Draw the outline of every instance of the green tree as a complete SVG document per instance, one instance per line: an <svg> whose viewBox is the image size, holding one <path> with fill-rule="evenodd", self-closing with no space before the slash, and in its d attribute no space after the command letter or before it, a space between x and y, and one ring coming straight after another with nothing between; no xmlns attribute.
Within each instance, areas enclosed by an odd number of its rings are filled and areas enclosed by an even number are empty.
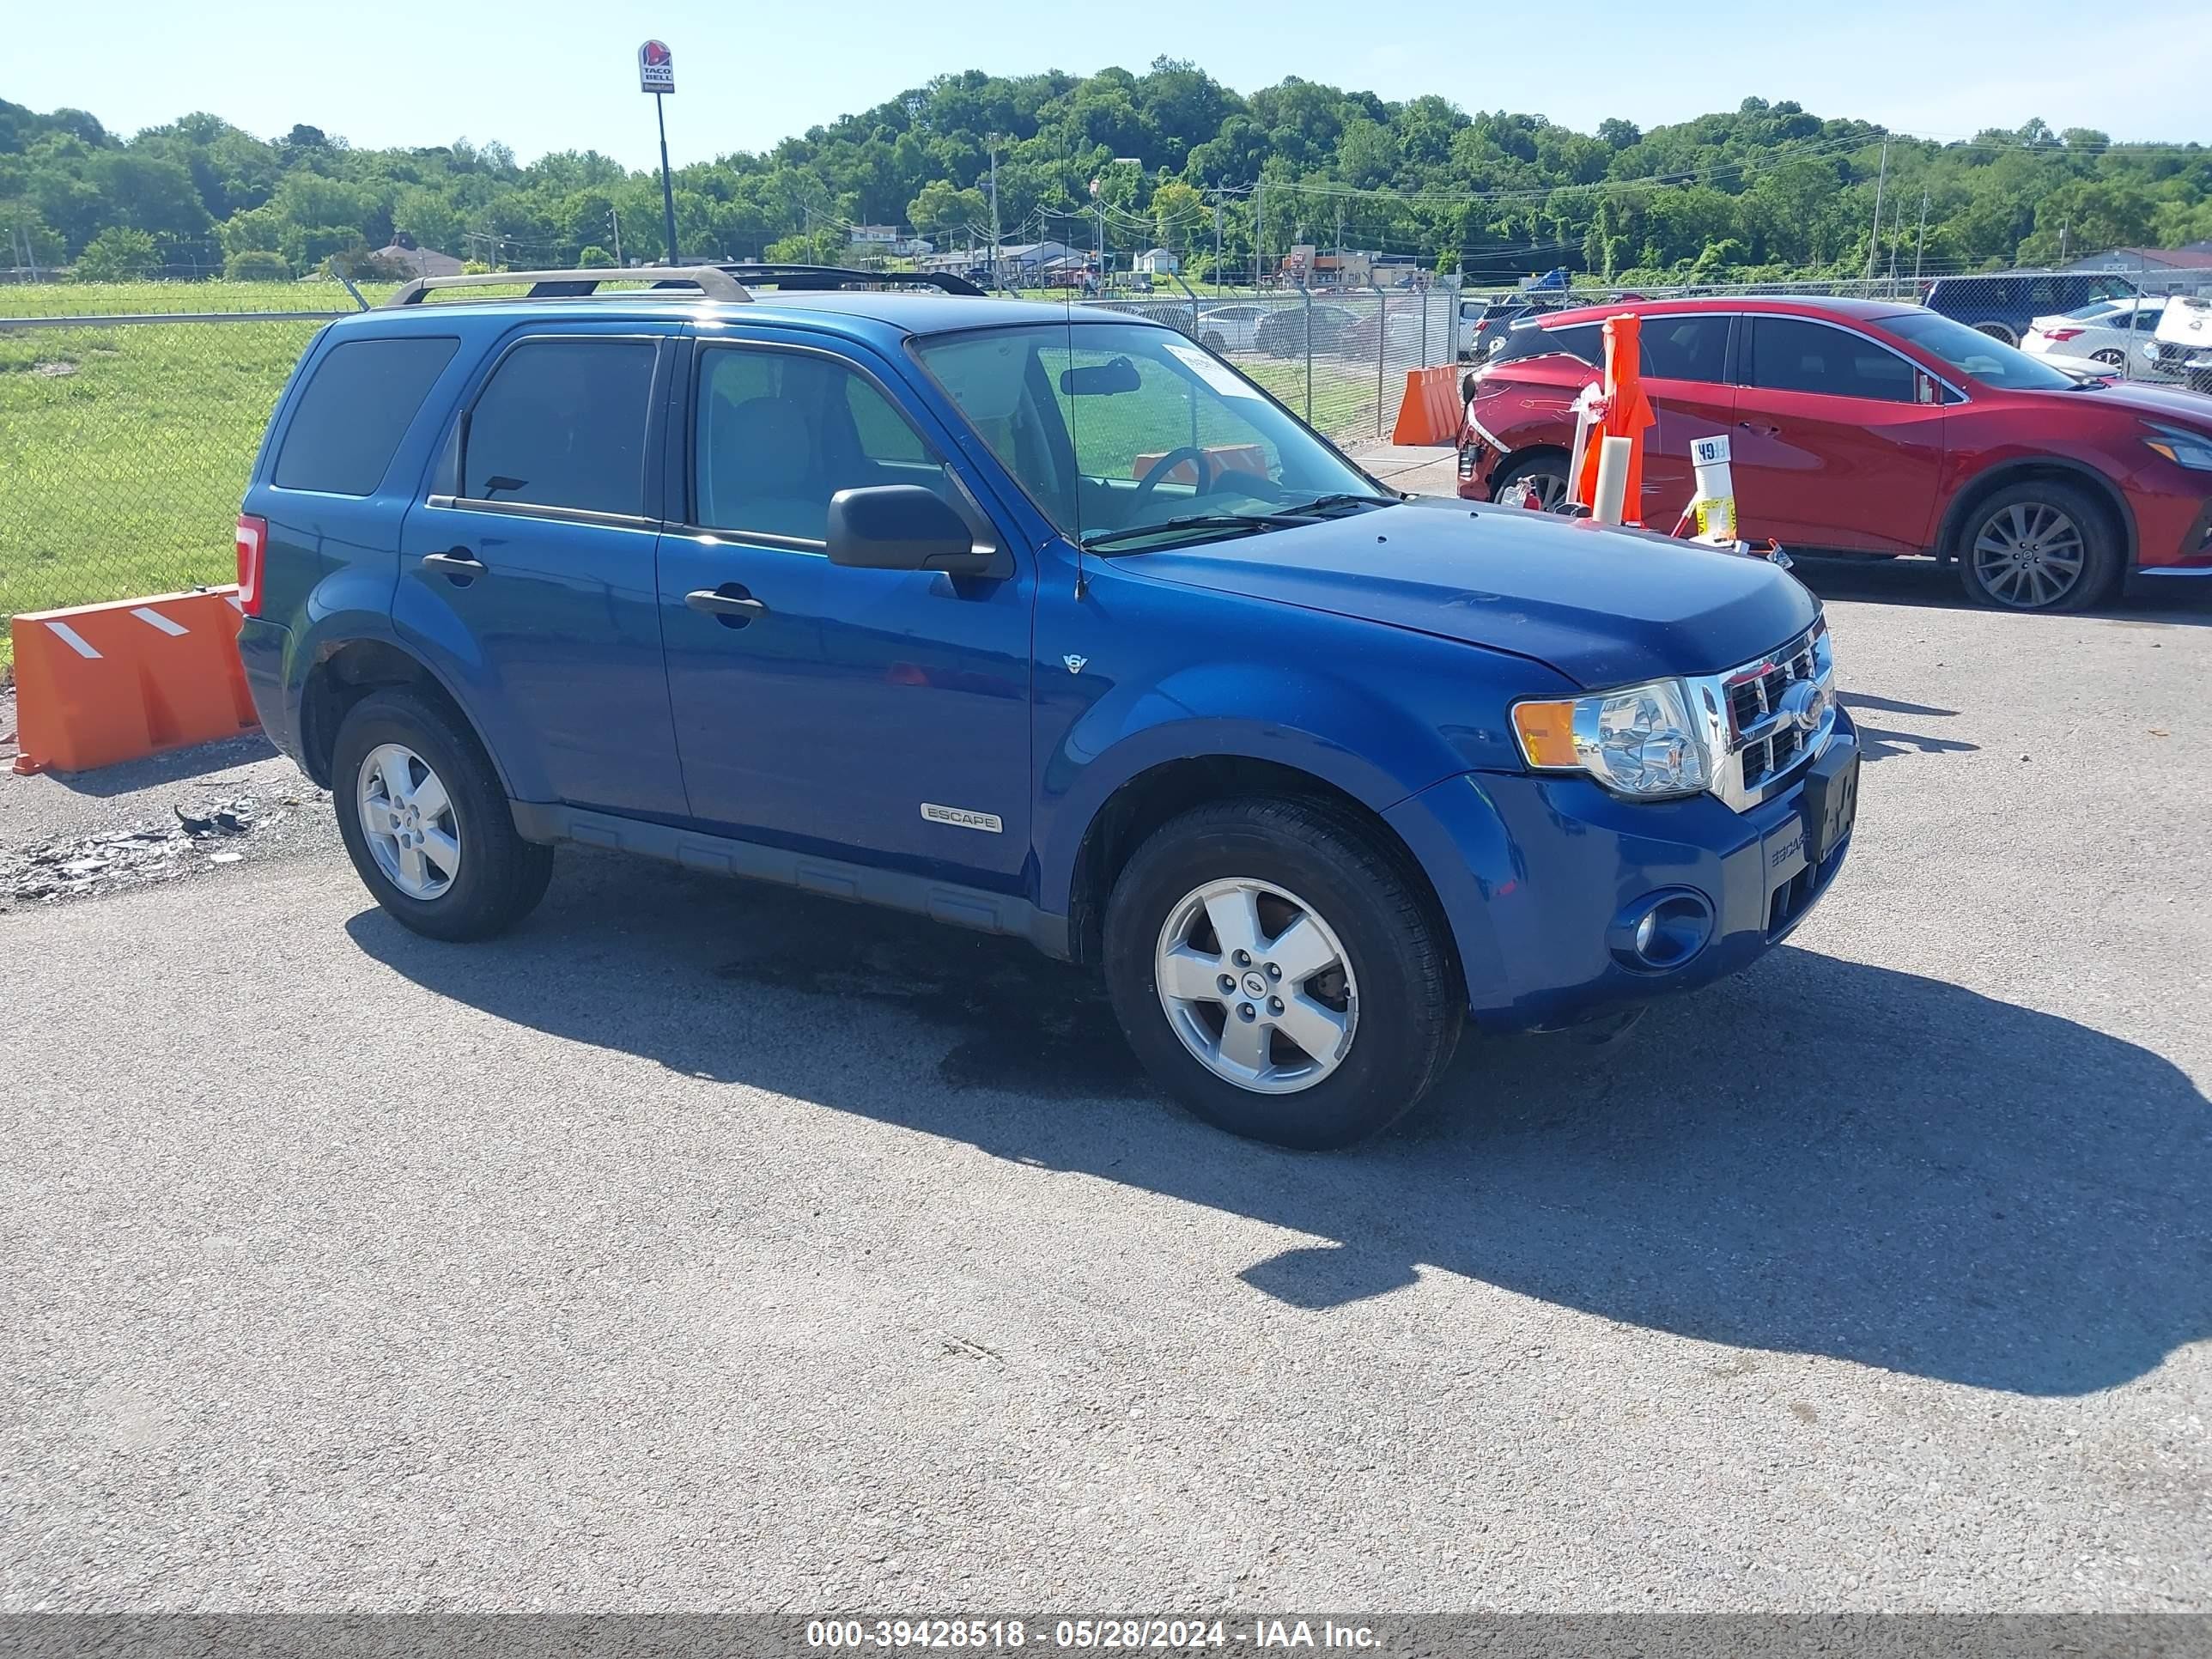
<svg viewBox="0 0 2212 1659"><path fill-rule="evenodd" d="M231 254L224 263L224 276L229 281L272 283L290 281L292 274L290 267L281 255L271 252L248 250Z"/></svg>
<svg viewBox="0 0 2212 1659"><path fill-rule="evenodd" d="M161 262L153 237L143 230L125 227L111 227L97 234L78 256L75 274L82 282L119 282L143 279L156 272Z"/></svg>

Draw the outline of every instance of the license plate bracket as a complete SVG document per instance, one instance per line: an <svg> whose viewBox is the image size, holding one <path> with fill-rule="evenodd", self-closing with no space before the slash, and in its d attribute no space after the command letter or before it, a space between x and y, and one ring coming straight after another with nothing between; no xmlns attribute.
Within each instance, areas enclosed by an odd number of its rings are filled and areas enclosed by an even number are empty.
<svg viewBox="0 0 2212 1659"><path fill-rule="evenodd" d="M1806 857L1810 866L1820 866L1850 833L1855 823L1862 756L1855 745L1846 749L1832 747L1807 768L1802 799L1806 830Z"/></svg>

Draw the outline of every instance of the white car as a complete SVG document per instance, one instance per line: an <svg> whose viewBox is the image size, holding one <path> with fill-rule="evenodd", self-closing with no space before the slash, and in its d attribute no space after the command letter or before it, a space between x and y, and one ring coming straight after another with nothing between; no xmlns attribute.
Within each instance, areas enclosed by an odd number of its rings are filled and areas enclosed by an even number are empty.
<svg viewBox="0 0 2212 1659"><path fill-rule="evenodd" d="M2130 350L2154 335L2167 301L2164 296L2131 296L2096 301L2062 314L2034 318L2021 343L2021 350L2041 356L2062 356L2091 360L2113 369L2125 368Z"/></svg>
<svg viewBox="0 0 2212 1659"><path fill-rule="evenodd" d="M1248 352L1256 349L1256 335L1260 321L1271 307L1252 303L1230 303L1200 308L1196 331L1200 342L1218 353Z"/></svg>

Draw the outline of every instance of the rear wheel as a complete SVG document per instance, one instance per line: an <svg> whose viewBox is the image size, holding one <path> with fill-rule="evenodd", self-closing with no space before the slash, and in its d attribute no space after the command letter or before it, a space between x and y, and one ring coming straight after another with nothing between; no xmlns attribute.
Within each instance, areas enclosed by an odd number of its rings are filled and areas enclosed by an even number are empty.
<svg viewBox="0 0 2212 1659"><path fill-rule="evenodd" d="M2105 348L2092 353L2092 361L2110 368L2119 369L2125 366L2124 353L2117 348Z"/></svg>
<svg viewBox="0 0 2212 1659"><path fill-rule="evenodd" d="M1506 500L1513 488L1526 481L1534 490L1538 505L1544 512L1560 512L1567 503L1569 490L1566 459L1557 453L1545 453L1514 460L1502 471L1493 492L1493 500Z"/></svg>
<svg viewBox="0 0 2212 1659"><path fill-rule="evenodd" d="M1446 929L1430 900L1351 815L1322 802L1249 799L1203 805L1169 823L1146 842L1122 872L1108 904L1105 934L1106 978L1117 1017L1132 1045L1153 1077L1205 1121L1240 1135L1305 1150L1340 1147L1378 1133L1431 1089L1455 1048L1464 1010Z"/></svg>
<svg viewBox="0 0 2212 1659"><path fill-rule="evenodd" d="M1226 345L1224 337L1218 331L1208 331L1204 336L1201 343L1209 349L1218 354L1224 353Z"/></svg>
<svg viewBox="0 0 2212 1659"><path fill-rule="evenodd" d="M379 904L412 931L449 941L483 939L506 930L537 905L550 880L552 848L524 841L515 830L504 789L476 738L444 704L405 690L374 692L348 710L337 734L332 772L334 806L349 857Z"/></svg>
<svg viewBox="0 0 2212 1659"><path fill-rule="evenodd" d="M2074 611L2087 608L2104 599L2118 578L2121 559L2108 516L2076 487L2038 480L2003 488L1974 507L1958 549L1962 580L1969 597L1987 605L2026 611Z"/></svg>
<svg viewBox="0 0 2212 1659"><path fill-rule="evenodd" d="M1999 321L1985 321L1972 325L1976 330L2008 345L2017 346L2019 343L2018 332L2008 325Z"/></svg>

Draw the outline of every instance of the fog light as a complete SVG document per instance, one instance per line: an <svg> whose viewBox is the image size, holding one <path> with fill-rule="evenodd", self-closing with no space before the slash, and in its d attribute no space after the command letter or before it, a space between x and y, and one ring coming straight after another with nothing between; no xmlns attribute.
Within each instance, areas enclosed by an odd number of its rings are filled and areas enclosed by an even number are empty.
<svg viewBox="0 0 2212 1659"><path fill-rule="evenodd" d="M1685 965L1707 945L1713 932L1714 915L1711 902L1699 892L1678 888L1648 895L1625 908L1608 932L1608 945L1614 959L1631 970L1650 974L1670 972Z"/></svg>

